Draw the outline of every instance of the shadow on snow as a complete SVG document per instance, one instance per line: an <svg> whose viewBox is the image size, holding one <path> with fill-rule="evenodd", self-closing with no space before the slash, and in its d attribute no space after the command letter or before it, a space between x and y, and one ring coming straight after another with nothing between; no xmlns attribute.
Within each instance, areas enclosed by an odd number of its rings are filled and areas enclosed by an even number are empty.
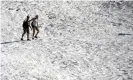
<svg viewBox="0 0 133 80"><path fill-rule="evenodd" d="M22 42L21 40L15 40L17 41L12 41L4 42L0 43L1 44L7 44L11 43Z"/></svg>

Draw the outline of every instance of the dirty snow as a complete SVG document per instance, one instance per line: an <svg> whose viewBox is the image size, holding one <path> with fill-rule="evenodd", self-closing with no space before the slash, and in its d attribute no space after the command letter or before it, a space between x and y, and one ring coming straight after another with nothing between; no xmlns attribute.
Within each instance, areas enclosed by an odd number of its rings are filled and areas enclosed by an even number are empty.
<svg viewBox="0 0 133 80"><path fill-rule="evenodd" d="M133 2L131 1L112 2L106 1L46 1L1 1L1 61L1 80L133 80L133 20ZM40 39L29 41L20 41L22 33L22 22L29 13L32 19L37 13L39 16L39 25L41 26L39 35ZM26 35L24 39L26 40Z"/></svg>

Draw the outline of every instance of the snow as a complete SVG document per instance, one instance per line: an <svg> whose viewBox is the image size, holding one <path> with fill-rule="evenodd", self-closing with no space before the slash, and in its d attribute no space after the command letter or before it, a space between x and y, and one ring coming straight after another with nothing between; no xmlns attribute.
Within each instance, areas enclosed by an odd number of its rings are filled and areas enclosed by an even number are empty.
<svg viewBox="0 0 133 80"><path fill-rule="evenodd" d="M132 25L133 19L133 1L123 1L119 2L111 1L55 1L1 1L1 72L1 80L133 80L133 29ZM39 15L39 25L41 26L39 35L40 39L28 41L20 41L22 33L22 22L29 13L31 19L33 17L37 14ZM30 39L33 31L30 31ZM121 33L123 35L117 35ZM26 36L23 38L26 40Z"/></svg>

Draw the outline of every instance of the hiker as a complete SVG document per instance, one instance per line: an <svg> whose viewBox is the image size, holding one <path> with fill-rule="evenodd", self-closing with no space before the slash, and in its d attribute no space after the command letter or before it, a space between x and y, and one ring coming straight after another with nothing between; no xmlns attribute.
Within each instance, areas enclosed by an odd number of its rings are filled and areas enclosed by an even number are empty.
<svg viewBox="0 0 133 80"><path fill-rule="evenodd" d="M32 21L31 24L33 31L32 39L37 38L39 37L37 36L39 32L38 19L38 15L36 15L34 19L33 17L30 21ZM36 35L35 32L35 31L37 31Z"/></svg>
<svg viewBox="0 0 133 80"><path fill-rule="evenodd" d="M24 36L27 32L27 40L31 40L29 38L29 26L31 29L32 31L32 29L29 23L29 14L27 17L23 22L23 33L21 39L22 41Z"/></svg>

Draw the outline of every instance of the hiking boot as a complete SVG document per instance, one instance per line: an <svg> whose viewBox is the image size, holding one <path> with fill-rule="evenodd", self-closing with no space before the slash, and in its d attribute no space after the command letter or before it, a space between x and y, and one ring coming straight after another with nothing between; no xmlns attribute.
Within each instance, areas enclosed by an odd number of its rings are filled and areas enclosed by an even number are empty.
<svg viewBox="0 0 133 80"><path fill-rule="evenodd" d="M27 39L27 41L30 41L30 39Z"/></svg>
<svg viewBox="0 0 133 80"><path fill-rule="evenodd" d="M36 35L35 38L38 38Z"/></svg>
<svg viewBox="0 0 133 80"><path fill-rule="evenodd" d="M32 39L34 40L34 36Z"/></svg>

